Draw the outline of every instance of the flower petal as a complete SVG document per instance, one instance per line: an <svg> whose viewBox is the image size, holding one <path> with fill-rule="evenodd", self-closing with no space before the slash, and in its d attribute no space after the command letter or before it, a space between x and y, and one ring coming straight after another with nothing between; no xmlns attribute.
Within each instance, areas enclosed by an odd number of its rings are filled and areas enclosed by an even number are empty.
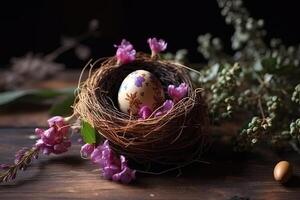
<svg viewBox="0 0 300 200"><path fill-rule="evenodd" d="M81 156L85 158L86 158L90 157L93 152L95 148L94 149L94 145L90 144L86 144L82 146L80 152Z"/></svg>
<svg viewBox="0 0 300 200"><path fill-rule="evenodd" d="M144 120L148 118L149 118L152 113L152 109L151 111L150 107L146 106L142 106L139 111L138 114L139 114L139 118Z"/></svg>
<svg viewBox="0 0 300 200"><path fill-rule="evenodd" d="M168 93L171 98L172 98L175 103L176 103L182 99L183 98L187 96L188 89L188 85L186 83L182 83L177 87L176 87L173 85L169 85L168 88Z"/></svg>
<svg viewBox="0 0 300 200"><path fill-rule="evenodd" d="M135 50L130 42L124 39L123 39L120 45L113 45L118 48L117 49L116 54L117 62L121 64L125 64L131 62L135 60L136 51Z"/></svg>
<svg viewBox="0 0 300 200"><path fill-rule="evenodd" d="M162 39L157 40L155 37L153 38L149 38L147 41L152 52L152 53L156 54L160 52L165 50L167 47L167 43Z"/></svg>

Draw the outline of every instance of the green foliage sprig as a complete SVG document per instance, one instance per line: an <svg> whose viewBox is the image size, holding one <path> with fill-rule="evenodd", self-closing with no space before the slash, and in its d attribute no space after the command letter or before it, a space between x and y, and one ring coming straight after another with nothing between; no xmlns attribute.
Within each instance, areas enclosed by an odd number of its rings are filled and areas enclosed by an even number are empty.
<svg viewBox="0 0 300 200"><path fill-rule="evenodd" d="M223 69L219 72L215 83L211 84L210 90L211 88L212 93L210 101L210 112L212 116L215 120L220 120L218 119L230 117L233 111L234 105L232 105L236 103L237 99L235 95L236 88L240 85L238 78L240 74L241 70L240 65L236 64L232 66L227 64L225 64L224 66L223 64Z"/></svg>
<svg viewBox="0 0 300 200"><path fill-rule="evenodd" d="M261 19L255 19L251 17L242 0L217 0L218 5L224 18L226 23L234 28L234 32L231 38L231 48L233 53L226 52L223 43L220 38L214 37L210 34L201 35L198 39L199 46L198 51L207 61L207 65L199 70L201 75L191 72L191 76L195 83L204 87L209 94L207 96L212 121L217 121L219 125L223 120L235 122L241 116L246 119L236 137L236 149L241 150L248 150L260 143L267 143L276 147L282 146L285 144L292 144L292 147L299 152L300 140L300 67L299 63L300 53L300 46L285 46L280 39L271 39L270 42L266 42L265 36L267 32L264 28L264 21Z"/></svg>

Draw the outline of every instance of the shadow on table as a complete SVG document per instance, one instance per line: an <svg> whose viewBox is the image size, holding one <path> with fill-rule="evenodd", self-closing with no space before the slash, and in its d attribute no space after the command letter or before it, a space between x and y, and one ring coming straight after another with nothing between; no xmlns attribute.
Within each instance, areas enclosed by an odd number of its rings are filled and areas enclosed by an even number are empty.
<svg viewBox="0 0 300 200"><path fill-rule="evenodd" d="M31 184L40 180L38 179L40 178L36 178L44 174L46 166L52 165L55 164L61 164L74 167L83 166L85 161L78 156L68 155L65 156L53 157L36 163L36 168L28 169L28 171L23 172L19 172L19 174L16 180L11 182L0 184L0 189L3 188L15 188L21 186L25 184Z"/></svg>
<svg viewBox="0 0 300 200"><path fill-rule="evenodd" d="M292 176L290 180L286 183L283 185L287 188L300 188L300 176L296 175L295 175L293 176Z"/></svg>
<svg viewBox="0 0 300 200"><path fill-rule="evenodd" d="M206 151L200 159L186 166L178 168L171 166L166 167L156 164L146 167L146 170L141 173L142 176L151 176L151 174L158 174L161 176L171 177L175 177L180 176L180 178L199 179L221 179L227 176L237 176L242 175L247 164L249 159L253 158L257 158L258 156L251 153L237 153L232 151L232 146L225 144L214 144ZM138 167L145 168L145 166L136 166ZM166 172L167 173L159 174L162 172ZM174 170L168 170L169 168Z"/></svg>

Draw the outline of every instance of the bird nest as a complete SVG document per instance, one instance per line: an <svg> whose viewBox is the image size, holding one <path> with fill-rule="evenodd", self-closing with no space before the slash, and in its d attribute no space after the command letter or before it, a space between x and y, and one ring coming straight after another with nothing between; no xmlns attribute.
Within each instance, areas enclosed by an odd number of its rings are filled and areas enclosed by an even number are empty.
<svg viewBox="0 0 300 200"><path fill-rule="evenodd" d="M93 63L88 79L80 85L76 102L73 109L79 118L89 123L105 138L109 141L111 145L117 152L137 161L146 162L154 162L166 164L183 163L193 160L199 156L206 142L206 138L208 131L208 121L207 106L203 98L203 89L199 88L194 89L193 85L187 71L187 67L180 64L169 61L154 59L147 55L139 53L133 62L126 64L118 64L115 56ZM168 85L178 85L181 83L185 83L189 85L188 95L177 103L174 106L170 111L161 116L153 117L143 120L120 111L117 102L118 91L122 81L129 73L140 69L144 69L154 74L161 81L165 94L167 90Z"/></svg>

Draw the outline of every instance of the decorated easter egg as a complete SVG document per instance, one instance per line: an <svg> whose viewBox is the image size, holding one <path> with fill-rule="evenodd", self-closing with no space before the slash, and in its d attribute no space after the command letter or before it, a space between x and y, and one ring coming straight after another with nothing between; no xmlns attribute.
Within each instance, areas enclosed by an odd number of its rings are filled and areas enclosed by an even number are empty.
<svg viewBox="0 0 300 200"><path fill-rule="evenodd" d="M143 106L147 106L153 111L162 105L165 99L164 95L163 88L160 82L153 74L148 71L144 70L136 70L128 75L123 81L119 89L118 95L118 99L119 107L122 112L130 114L137 115L139 110Z"/></svg>

